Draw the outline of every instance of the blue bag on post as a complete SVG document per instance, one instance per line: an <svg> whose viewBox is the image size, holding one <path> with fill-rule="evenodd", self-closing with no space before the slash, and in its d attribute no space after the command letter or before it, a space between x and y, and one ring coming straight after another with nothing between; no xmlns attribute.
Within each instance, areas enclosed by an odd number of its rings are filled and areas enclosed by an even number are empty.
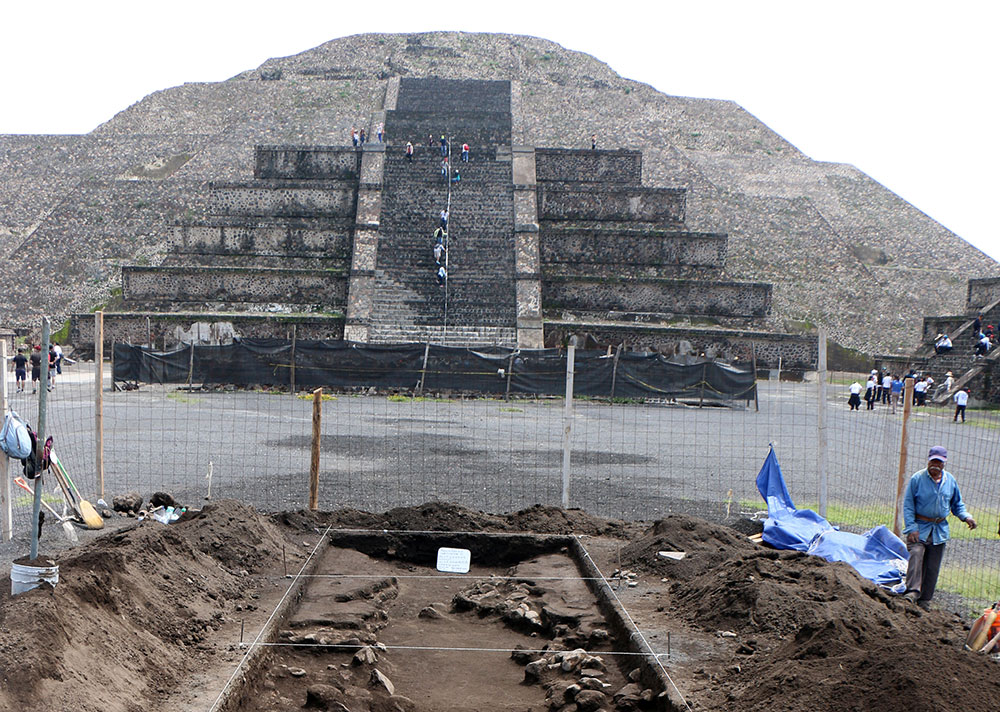
<svg viewBox="0 0 1000 712"><path fill-rule="evenodd" d="M12 410L6 414L0 436L0 449L10 457L21 460L25 459L32 453L33 447L28 425Z"/></svg>

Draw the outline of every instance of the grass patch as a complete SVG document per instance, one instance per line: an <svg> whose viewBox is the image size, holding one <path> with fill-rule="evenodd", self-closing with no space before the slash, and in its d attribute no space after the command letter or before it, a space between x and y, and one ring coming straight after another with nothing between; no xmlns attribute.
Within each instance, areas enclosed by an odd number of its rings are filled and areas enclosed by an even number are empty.
<svg viewBox="0 0 1000 712"><path fill-rule="evenodd" d="M512 407L501 407L499 412L520 413L524 413L523 409Z"/></svg>
<svg viewBox="0 0 1000 712"><path fill-rule="evenodd" d="M30 509L33 505L33 496L29 494L25 493L13 499L13 505ZM55 504L64 502L63 498L43 491L42 496L42 501L47 503L55 509L56 509Z"/></svg>
<svg viewBox="0 0 1000 712"><path fill-rule="evenodd" d="M436 398L421 396L409 396L398 394L387 396L387 400L391 402L432 402L440 400Z"/></svg>
<svg viewBox="0 0 1000 712"><path fill-rule="evenodd" d="M311 392L297 393L296 396L297 398L303 400L313 400L314 396ZM323 393L321 395L321 401L330 401L337 400L337 397L331 394Z"/></svg>
<svg viewBox="0 0 1000 712"><path fill-rule="evenodd" d="M66 320L60 329L50 334L50 343L63 343L67 341L69 337L70 327L70 320Z"/></svg>
<svg viewBox="0 0 1000 712"><path fill-rule="evenodd" d="M176 402L188 404L202 403L202 399L194 397L177 392L172 392L167 394L167 398Z"/></svg>
<svg viewBox="0 0 1000 712"><path fill-rule="evenodd" d="M961 565L950 566L946 563L948 555L946 551L945 558L945 563L940 572L938 580L937 589L962 596L971 608L970 613L978 616L982 609L994 603L997 597L997 592L1000 588L1000 572L982 567L960 566Z"/></svg>

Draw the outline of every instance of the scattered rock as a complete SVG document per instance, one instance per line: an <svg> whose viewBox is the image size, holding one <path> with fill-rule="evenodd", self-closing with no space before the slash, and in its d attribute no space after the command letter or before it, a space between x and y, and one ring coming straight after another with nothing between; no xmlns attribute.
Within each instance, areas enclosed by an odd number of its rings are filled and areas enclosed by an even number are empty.
<svg viewBox="0 0 1000 712"><path fill-rule="evenodd" d="M287 669L290 676L297 678L307 676L307 672L305 669L296 667L291 667Z"/></svg>
<svg viewBox="0 0 1000 712"><path fill-rule="evenodd" d="M363 646L354 656L352 662L355 665L363 665L365 664L372 665L376 663L378 659L376 654L372 647L368 646Z"/></svg>
<svg viewBox="0 0 1000 712"><path fill-rule="evenodd" d="M382 687L388 691L390 695L395 695L395 689L393 684L389 679L389 678L376 668L372 670L370 681L373 686Z"/></svg>
<svg viewBox="0 0 1000 712"><path fill-rule="evenodd" d="M440 612L432 606L427 606L420 610L418 617L426 619L439 620L446 617Z"/></svg>
<svg viewBox="0 0 1000 712"><path fill-rule="evenodd" d="M139 493L135 492L131 492L124 495L120 495L113 497L112 504L112 508L116 511L128 513L137 513L142 509L143 499Z"/></svg>
<svg viewBox="0 0 1000 712"><path fill-rule="evenodd" d="M591 712L600 708L606 704L607 698L604 693L594 690L581 690L575 697L574 700L580 712Z"/></svg>
<svg viewBox="0 0 1000 712"><path fill-rule="evenodd" d="M324 710L340 710L335 705L340 704L342 708L345 698L343 692L332 685L320 684L308 687L306 693L307 697L303 707Z"/></svg>
<svg viewBox="0 0 1000 712"><path fill-rule="evenodd" d="M150 497L150 508L163 507L169 507L177 505L174 498L168 493L158 491L153 493Z"/></svg>

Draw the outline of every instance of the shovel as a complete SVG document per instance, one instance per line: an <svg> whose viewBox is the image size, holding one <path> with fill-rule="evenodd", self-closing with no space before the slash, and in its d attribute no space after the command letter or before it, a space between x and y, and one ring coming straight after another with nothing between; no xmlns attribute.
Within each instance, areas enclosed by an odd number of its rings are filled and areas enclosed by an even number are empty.
<svg viewBox="0 0 1000 712"><path fill-rule="evenodd" d="M79 540L69 517L62 517L46 502L42 499L42 504L62 525L65 534L70 541L78 544ZM23 477L16 477L14 480L17 485L34 496L34 489L25 481Z"/></svg>
<svg viewBox="0 0 1000 712"><path fill-rule="evenodd" d="M104 521L90 502L83 499L69 477L64 467L54 451L50 454L50 469L53 473L68 502L80 518L89 529L103 529Z"/></svg>

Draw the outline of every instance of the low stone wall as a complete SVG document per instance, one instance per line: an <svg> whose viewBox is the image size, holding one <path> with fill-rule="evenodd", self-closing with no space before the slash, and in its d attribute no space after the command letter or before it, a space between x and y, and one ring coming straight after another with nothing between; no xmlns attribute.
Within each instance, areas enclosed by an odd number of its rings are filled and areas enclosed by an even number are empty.
<svg viewBox="0 0 1000 712"><path fill-rule="evenodd" d="M105 356L109 357L113 343L147 344L151 336L156 348L170 348L189 343L231 343L233 339L290 338L294 326L297 339L343 339L344 318L340 316L322 316L210 313L184 313L106 312L104 316L104 340ZM94 314L73 314L70 318L70 341L80 358L92 358L94 351Z"/></svg>
<svg viewBox="0 0 1000 712"><path fill-rule="evenodd" d="M511 84L510 80L448 79L433 77L404 77L400 79L395 108L402 111L429 112L466 112L473 111L501 113L509 115L511 110Z"/></svg>
<svg viewBox="0 0 1000 712"><path fill-rule="evenodd" d="M254 178L259 179L339 180L360 180L360 150L352 146L278 146L258 145L255 149Z"/></svg>
<svg viewBox="0 0 1000 712"><path fill-rule="evenodd" d="M971 314L976 314L982 311L988 306L996 301L1000 300L1000 277L992 278L972 279L968 280L967 291L966 310Z"/></svg>
<svg viewBox="0 0 1000 712"><path fill-rule="evenodd" d="M541 234L541 260L544 268L559 266L572 267L577 273L635 275L641 273L647 268L652 268L653 276L677 276L694 268L706 268L719 271L724 267L727 253L727 235L721 234L678 232L583 229L565 230L553 229L543 224Z"/></svg>
<svg viewBox="0 0 1000 712"><path fill-rule="evenodd" d="M352 216L356 210L357 182L341 181L281 181L261 184L248 183L221 184L211 183L208 204L209 212L216 215L243 216Z"/></svg>
<svg viewBox="0 0 1000 712"><path fill-rule="evenodd" d="M228 219L209 219L199 224L183 224L174 226L170 238L170 245L175 252L202 254L227 254L283 256L319 256L330 259L350 259L353 223L349 217L340 220L308 219L291 219L283 221Z"/></svg>
<svg viewBox="0 0 1000 712"><path fill-rule="evenodd" d="M543 311L564 310L587 313L613 311L654 313L684 316L707 316L761 318L768 316L771 305L771 285L762 283L716 282L697 280L641 279L621 279L545 276L542 281Z"/></svg>
<svg viewBox="0 0 1000 712"><path fill-rule="evenodd" d="M123 298L127 304L166 302L202 302L303 304L337 306L346 304L348 277L347 271L257 268L205 267L132 267L122 267Z"/></svg>
<svg viewBox="0 0 1000 712"><path fill-rule="evenodd" d="M640 186L642 175L642 155L641 151L623 150L599 150L552 148L535 148L537 181L564 181L590 183L607 183L622 186Z"/></svg>
<svg viewBox="0 0 1000 712"><path fill-rule="evenodd" d="M629 187L612 190L602 186L589 186L582 184L572 187L564 185L555 186L539 183L538 188L539 218L543 220L588 220L611 221L637 221L681 225L685 218L686 190L677 188L653 188Z"/></svg>
<svg viewBox="0 0 1000 712"><path fill-rule="evenodd" d="M750 368L755 356L757 369L773 369L778 367L780 361L783 371L811 371L817 368L818 341L816 337L777 334L764 332L700 329L631 325L620 325L574 322L546 321L544 325L546 347L562 346L573 335L581 337L589 348L615 346L622 343L627 350L649 351L670 355L693 355L724 360L738 367Z"/></svg>

